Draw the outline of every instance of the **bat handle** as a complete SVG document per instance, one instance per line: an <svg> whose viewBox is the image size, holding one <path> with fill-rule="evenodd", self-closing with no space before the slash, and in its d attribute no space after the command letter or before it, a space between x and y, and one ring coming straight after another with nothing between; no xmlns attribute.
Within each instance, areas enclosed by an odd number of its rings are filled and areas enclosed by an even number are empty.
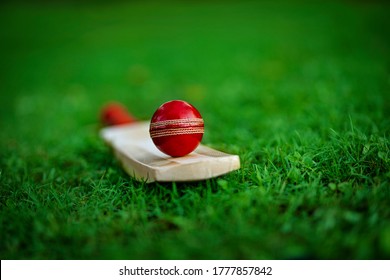
<svg viewBox="0 0 390 280"><path fill-rule="evenodd" d="M101 120L102 123L107 126L112 126L133 123L137 121L135 117L132 116L127 110L125 106L117 102L112 102L107 104L102 108L100 116Z"/></svg>

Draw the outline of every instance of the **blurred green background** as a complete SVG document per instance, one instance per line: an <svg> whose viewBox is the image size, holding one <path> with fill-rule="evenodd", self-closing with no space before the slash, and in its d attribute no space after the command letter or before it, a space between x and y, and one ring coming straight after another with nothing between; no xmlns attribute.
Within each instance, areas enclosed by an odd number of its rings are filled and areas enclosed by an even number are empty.
<svg viewBox="0 0 390 280"><path fill-rule="evenodd" d="M0 4L0 103L1 258L212 258L388 258L390 254L389 172L390 88L390 33L389 4L378 1L109 1L11 1ZM242 170L223 177L196 183L144 185L134 181L123 172L109 150L98 137L100 107L112 100L123 102L138 119L149 119L159 105L171 99L183 99L197 107L204 117L206 128L203 144L241 156Z"/></svg>
<svg viewBox="0 0 390 280"><path fill-rule="evenodd" d="M148 118L161 103L172 98L182 98L199 106L207 118L219 114L232 115L233 121L245 120L253 114L260 118L273 113L290 118L312 113L309 109L318 109L318 103L323 104L323 120L332 118L332 111L345 105L350 114L371 108L377 121L383 119L388 105L382 92L388 88L388 35L387 4L384 8L379 3L346 1L322 3L276 1L276 3L264 2L207 1L161 2L115 1L108 5L99 1L69 1L39 2L2 5L1 30L3 60L1 67L2 102L8 113L21 119L35 113L42 115L42 122L30 125L34 131L45 122L67 117L75 121L67 124L70 133L75 126L94 122L100 105L108 100L114 99L124 102L139 118ZM232 105L240 111L227 110ZM343 94L342 101L334 97ZM379 80L373 84L372 78Z"/></svg>

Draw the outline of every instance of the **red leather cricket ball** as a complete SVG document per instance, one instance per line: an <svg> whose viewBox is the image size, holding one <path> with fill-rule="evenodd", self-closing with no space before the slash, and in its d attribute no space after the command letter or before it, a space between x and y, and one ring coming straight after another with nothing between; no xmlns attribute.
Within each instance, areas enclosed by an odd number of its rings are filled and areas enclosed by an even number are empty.
<svg viewBox="0 0 390 280"><path fill-rule="evenodd" d="M194 151L201 141L204 133L204 122L198 110L190 104L184 101L178 100L174 100L162 104L155 112L151 120L149 132L152 140L158 149L164 153L173 157L177 157L184 156Z"/></svg>

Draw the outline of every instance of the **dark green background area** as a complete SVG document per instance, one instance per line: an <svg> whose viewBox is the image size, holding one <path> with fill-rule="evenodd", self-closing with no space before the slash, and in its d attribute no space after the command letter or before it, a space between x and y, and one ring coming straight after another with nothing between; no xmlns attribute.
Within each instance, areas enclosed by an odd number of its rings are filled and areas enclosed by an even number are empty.
<svg viewBox="0 0 390 280"><path fill-rule="evenodd" d="M114 1L109 4L102 1L34 1L9 2L0 4L0 210L0 259L390 259L390 17L390 6L384 1L216 1ZM242 166L240 170L219 178L193 183L142 184L125 174L99 136L99 112L102 106L112 100L123 102L138 119L149 119L159 105L171 99L183 99L197 107L205 121L204 144L240 156Z"/></svg>

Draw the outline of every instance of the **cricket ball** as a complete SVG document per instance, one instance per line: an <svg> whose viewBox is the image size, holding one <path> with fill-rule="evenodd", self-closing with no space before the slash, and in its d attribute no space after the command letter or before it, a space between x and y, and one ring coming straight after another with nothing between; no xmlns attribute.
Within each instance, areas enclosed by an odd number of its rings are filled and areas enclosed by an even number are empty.
<svg viewBox="0 0 390 280"><path fill-rule="evenodd" d="M158 149L164 153L173 157L179 157L184 156L194 151L201 141L204 133L204 122L198 110L190 104L184 101L178 100L174 100L162 104L156 111L152 117L149 131L152 140Z"/></svg>

